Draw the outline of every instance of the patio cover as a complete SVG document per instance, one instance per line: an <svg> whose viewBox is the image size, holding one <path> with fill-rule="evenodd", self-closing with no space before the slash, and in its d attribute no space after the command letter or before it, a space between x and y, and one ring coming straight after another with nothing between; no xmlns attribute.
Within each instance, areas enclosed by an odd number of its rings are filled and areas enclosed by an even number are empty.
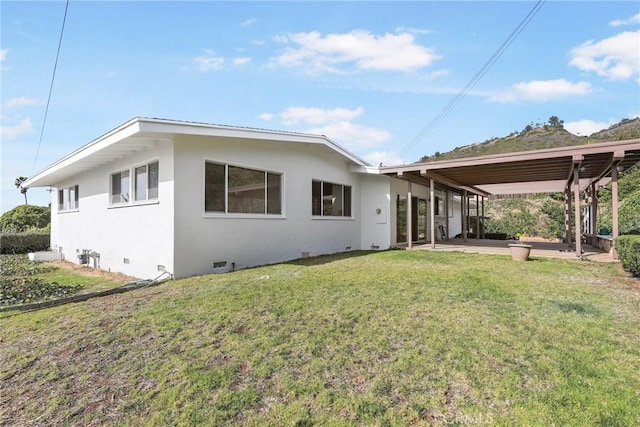
<svg viewBox="0 0 640 427"><path fill-rule="evenodd" d="M640 139L628 140L557 148L450 160L427 162L380 168L380 173L427 185L430 178L447 185L479 195L522 194L532 193L563 192L572 180L577 165L581 192L591 184L611 177L611 168L620 166L619 170L625 170L640 162Z"/></svg>
<svg viewBox="0 0 640 427"><path fill-rule="evenodd" d="M594 195L600 186L612 181L612 191L613 237L618 237L618 210L617 181L619 173L630 168L640 161L640 139L634 139L565 147L440 161L414 163L405 165L381 167L379 173L394 177L432 188L438 184L460 190L465 195L470 193L478 196L561 192L565 194L566 223L567 231L566 236L567 244L571 243L571 228L568 220L571 207L571 191L574 195L573 200L575 217L580 218L580 193L588 189ZM575 239L576 255L580 257L581 247L580 221L576 221ZM435 246L434 232L432 236L432 246ZM432 214L431 222L433 230L434 219ZM592 225L595 229L595 219Z"/></svg>

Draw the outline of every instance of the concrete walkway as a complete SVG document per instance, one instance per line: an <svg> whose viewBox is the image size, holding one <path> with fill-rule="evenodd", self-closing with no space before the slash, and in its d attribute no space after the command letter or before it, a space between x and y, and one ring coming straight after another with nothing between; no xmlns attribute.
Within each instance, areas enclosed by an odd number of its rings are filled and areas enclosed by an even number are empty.
<svg viewBox="0 0 640 427"><path fill-rule="evenodd" d="M430 243L413 244L412 250L422 250L453 251L474 253L489 254L510 255L509 244L514 243L528 244L532 246L530 257L537 257L571 259L577 259L575 250L568 251L566 244L560 243L538 242L490 240L476 239L469 239L465 242L461 239L452 239L448 241L440 241L436 242L436 246L433 250ZM588 260L599 262L618 262L618 260L614 260L610 254L592 246L587 244L582 244L583 251L582 258Z"/></svg>

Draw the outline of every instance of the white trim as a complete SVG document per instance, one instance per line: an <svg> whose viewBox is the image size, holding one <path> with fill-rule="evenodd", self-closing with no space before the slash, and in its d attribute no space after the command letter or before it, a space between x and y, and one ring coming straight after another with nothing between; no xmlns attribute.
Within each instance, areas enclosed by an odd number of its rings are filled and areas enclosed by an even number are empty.
<svg viewBox="0 0 640 427"><path fill-rule="evenodd" d="M158 199L154 199L152 200L143 200L135 202L129 203L124 203L126 202L111 205L107 206L107 209L116 209L132 207L141 206L153 205L157 205L161 203Z"/></svg>
<svg viewBox="0 0 640 427"><path fill-rule="evenodd" d="M247 214L239 213L231 213L209 212L205 212L202 216L202 218L214 219L257 219L280 220L285 220L288 218L286 216L279 214L263 214L245 213Z"/></svg>

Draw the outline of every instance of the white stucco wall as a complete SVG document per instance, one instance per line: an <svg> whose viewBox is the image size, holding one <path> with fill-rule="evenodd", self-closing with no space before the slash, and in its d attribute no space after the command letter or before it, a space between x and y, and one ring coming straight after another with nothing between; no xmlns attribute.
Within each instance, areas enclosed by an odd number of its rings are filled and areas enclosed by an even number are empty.
<svg viewBox="0 0 640 427"><path fill-rule="evenodd" d="M387 249L392 246L391 237L391 211L390 200L391 178L381 175L362 174L360 182L361 204L360 214L361 228L361 249Z"/></svg>
<svg viewBox="0 0 640 427"><path fill-rule="evenodd" d="M119 272L139 278L154 278L159 274L157 265L163 265L170 273L173 268L173 168L172 145L170 141L164 141L135 154L81 174L72 179L58 183L52 192L52 204L51 245L53 249L61 252L68 261L79 263L77 255L84 249L98 252L100 256L100 268L110 271ZM158 200L151 203L114 207L110 207L110 177L111 173L141 165L155 160L159 160L159 179ZM79 184L79 208L74 211L59 212L57 189ZM125 257L130 261L127 265L124 261Z"/></svg>
<svg viewBox="0 0 640 427"><path fill-rule="evenodd" d="M175 273L177 277L225 271L233 267L237 269L309 256L359 249L361 245L361 175L350 171L347 160L323 146L256 140L228 139L220 137L177 136L175 142ZM229 214L204 214L204 181L205 159L211 161L282 174L282 216ZM311 217L312 179L352 186L352 218L327 217L323 218ZM226 262L228 267L219 269L213 268L213 262Z"/></svg>

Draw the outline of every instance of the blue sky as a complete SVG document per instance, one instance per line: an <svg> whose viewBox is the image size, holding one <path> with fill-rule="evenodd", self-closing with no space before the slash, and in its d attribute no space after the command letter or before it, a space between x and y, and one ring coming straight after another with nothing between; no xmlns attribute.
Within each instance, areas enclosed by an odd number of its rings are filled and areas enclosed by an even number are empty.
<svg viewBox="0 0 640 427"><path fill-rule="evenodd" d="M518 131L531 122L543 122L555 114L571 132L586 135L624 119L640 116L640 2L547 1L489 71L436 127L420 139L421 132L474 76L537 3L528 1L294 2L150 2L102 2L70 0L47 121L37 159L38 146L66 2L1 1L1 44L0 48L2 152L1 192L3 213L24 201L13 184L16 177L30 175L135 116L142 116L323 134L375 165L412 162L426 155ZM46 205L50 194L44 189L29 189L29 203Z"/></svg>

